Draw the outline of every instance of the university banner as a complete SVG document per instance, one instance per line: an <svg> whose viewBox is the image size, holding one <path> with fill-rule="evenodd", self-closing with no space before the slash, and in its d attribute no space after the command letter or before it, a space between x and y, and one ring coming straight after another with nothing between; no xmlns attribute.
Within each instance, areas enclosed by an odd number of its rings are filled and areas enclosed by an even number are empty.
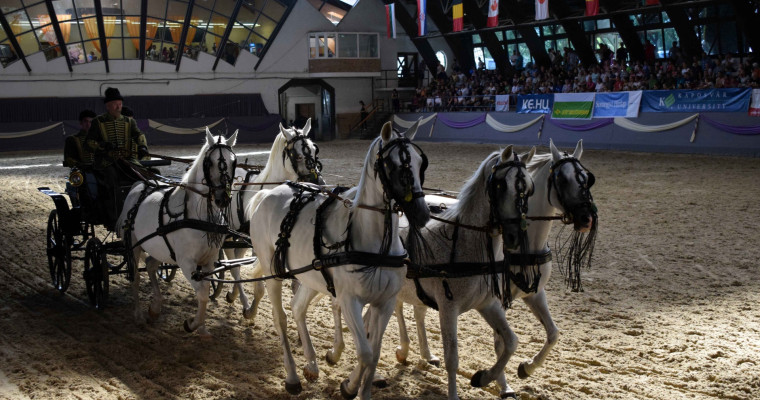
<svg viewBox="0 0 760 400"><path fill-rule="evenodd" d="M751 116L760 117L760 89L753 89L751 97L751 104L749 108L749 115Z"/></svg>
<svg viewBox="0 0 760 400"><path fill-rule="evenodd" d="M495 98L495 108L494 110L498 112L505 112L509 110L509 95L496 95Z"/></svg>
<svg viewBox="0 0 760 400"><path fill-rule="evenodd" d="M552 119L591 119L593 113L595 93L554 93L554 102L552 110Z"/></svg>
<svg viewBox="0 0 760 400"><path fill-rule="evenodd" d="M516 109L517 113L551 113L554 100L554 94L537 94L521 95L523 94L517 96L517 102Z"/></svg>
<svg viewBox="0 0 760 400"><path fill-rule="evenodd" d="M684 90L656 90L643 92L641 107L641 112L744 112L748 110L751 94L751 88L728 88L724 89Z"/></svg>
<svg viewBox="0 0 760 400"><path fill-rule="evenodd" d="M617 117L634 118L638 117L642 95L642 91L625 91L621 92L602 92L595 95L593 118L608 118Z"/></svg>

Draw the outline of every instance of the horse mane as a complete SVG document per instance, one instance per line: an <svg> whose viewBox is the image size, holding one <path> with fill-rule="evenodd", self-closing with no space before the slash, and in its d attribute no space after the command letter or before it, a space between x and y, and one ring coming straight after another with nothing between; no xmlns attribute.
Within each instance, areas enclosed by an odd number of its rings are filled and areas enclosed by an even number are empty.
<svg viewBox="0 0 760 400"><path fill-rule="evenodd" d="M200 150L198 154L191 165L185 173L182 178L181 183L184 184L201 183L199 182L190 182L190 178L191 179L196 176L197 170L201 165L204 159L204 155L209 148L209 143L204 137L204 143Z"/></svg>
<svg viewBox="0 0 760 400"><path fill-rule="evenodd" d="M274 169L274 164L281 155L287 144L287 141L281 131L275 138L274 142L270 151L268 159L265 167L257 177L255 181L258 182L265 182L269 179L271 174Z"/></svg>
<svg viewBox="0 0 760 400"><path fill-rule="evenodd" d="M457 198L458 202L446 211L441 217L445 219L452 220L456 219L469 210L478 209L483 206L480 204L476 204L481 194L485 192L484 186L485 182L483 177L487 172L488 165L492 162L494 158L500 155L501 151L495 151L488 156L480 165L468 180L463 185Z"/></svg>
<svg viewBox="0 0 760 400"><path fill-rule="evenodd" d="M539 169L545 165L552 160L552 153L545 153L543 154L535 154L526 166L529 173L533 174L533 172Z"/></svg>
<svg viewBox="0 0 760 400"><path fill-rule="evenodd" d="M358 185L345 194L348 198L350 194L355 194L351 208L352 213L356 210L357 205L361 203L361 197L362 189L365 184L366 178L372 171L368 171L369 168L374 168L373 160L374 160L375 149L382 138L378 136L372 143L366 155L360 178Z"/></svg>

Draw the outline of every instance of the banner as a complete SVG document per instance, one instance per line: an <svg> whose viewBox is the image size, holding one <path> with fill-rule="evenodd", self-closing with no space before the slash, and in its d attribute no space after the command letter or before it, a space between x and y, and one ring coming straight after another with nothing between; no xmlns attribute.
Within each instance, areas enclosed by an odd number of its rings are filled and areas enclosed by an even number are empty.
<svg viewBox="0 0 760 400"><path fill-rule="evenodd" d="M751 97L751 104L749 108L749 115L751 116L760 117L760 89L753 89Z"/></svg>
<svg viewBox="0 0 760 400"><path fill-rule="evenodd" d="M395 39L396 37L396 30L395 7L395 3L385 5L386 13L386 19L387 37Z"/></svg>
<svg viewBox="0 0 760 400"><path fill-rule="evenodd" d="M424 36L427 34L426 17L426 4L427 0L417 0L418 10L417 22L418 24L418 36Z"/></svg>
<svg viewBox="0 0 760 400"><path fill-rule="evenodd" d="M462 0L454 0L452 8L453 16L453 27L452 32L458 32L462 31L463 27L463 7Z"/></svg>
<svg viewBox="0 0 760 400"><path fill-rule="evenodd" d="M591 119L593 110L595 93L554 93L554 102L552 110L552 118L557 119Z"/></svg>
<svg viewBox="0 0 760 400"><path fill-rule="evenodd" d="M594 16L598 15L599 11L599 0L586 0L585 5L586 3L586 7L585 16Z"/></svg>
<svg viewBox="0 0 760 400"><path fill-rule="evenodd" d="M595 98L593 116L595 118L602 118L619 117L634 118L638 117L642 95L642 91L626 91L622 92L606 92L596 93Z"/></svg>
<svg viewBox="0 0 760 400"><path fill-rule="evenodd" d="M554 94L531 94L529 95L518 95L517 100L516 109L517 113L551 113L554 100Z"/></svg>
<svg viewBox="0 0 760 400"><path fill-rule="evenodd" d="M498 26L499 4L499 0L490 0L489 5L487 21L487 27L494 27Z"/></svg>
<svg viewBox="0 0 760 400"><path fill-rule="evenodd" d="M550 0L536 0L535 7L535 20L543 20L548 18L548 1Z"/></svg>
<svg viewBox="0 0 760 400"><path fill-rule="evenodd" d="M751 88L729 88L725 89L685 90L656 90L643 92L641 107L641 112L744 112L748 110L751 94Z"/></svg>
<svg viewBox="0 0 760 400"><path fill-rule="evenodd" d="M504 112L508 111L509 109L509 95L496 95L495 98L495 111Z"/></svg>

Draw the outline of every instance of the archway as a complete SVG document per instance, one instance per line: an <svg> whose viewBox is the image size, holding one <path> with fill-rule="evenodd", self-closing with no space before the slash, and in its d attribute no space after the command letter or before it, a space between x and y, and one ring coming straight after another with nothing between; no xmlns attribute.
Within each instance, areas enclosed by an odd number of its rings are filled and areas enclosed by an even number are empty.
<svg viewBox="0 0 760 400"><path fill-rule="evenodd" d="M287 122L289 126L301 127L307 118L312 118L312 137L319 141L335 140L335 107L334 103L335 89L321 79L292 79L278 90L279 98L279 113Z"/></svg>

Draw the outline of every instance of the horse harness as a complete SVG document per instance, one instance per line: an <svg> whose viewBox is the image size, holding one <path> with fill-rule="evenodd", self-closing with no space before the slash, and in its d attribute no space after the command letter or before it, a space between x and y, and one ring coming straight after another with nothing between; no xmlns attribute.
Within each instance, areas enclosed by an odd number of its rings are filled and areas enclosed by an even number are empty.
<svg viewBox="0 0 760 400"><path fill-rule="evenodd" d="M313 156L309 145L307 136L299 134L287 142L282 155L283 163L286 156L289 158L293 169L298 175L298 180L313 183L318 183L319 175L322 169L322 164L318 159L319 147L313 143L315 150ZM301 142L301 151L304 158L305 166L310 171L306 174L300 174L298 171L298 154L296 151L296 143Z"/></svg>
<svg viewBox="0 0 760 400"><path fill-rule="evenodd" d="M565 152L565 156L556 162L550 167L548 191L547 192L547 201L553 206L551 202L551 193L553 188L557 192L557 196L559 200L566 212L562 220L565 224L572 223L572 219L573 211L582 208L587 207L596 215L597 209L590 191L595 182L595 176L583 166L577 158L568 156ZM566 179L559 174L562 164L570 164L573 168L576 181L582 189L581 191L582 201L570 210L565 205L565 199L562 194L563 192L559 189L559 185ZM582 175L585 170L586 176Z"/></svg>
<svg viewBox="0 0 760 400"><path fill-rule="evenodd" d="M124 225L124 238L128 256L131 257L131 251L145 242L157 236L162 237L173 260L177 260L175 252L168 240L167 235L180 229L192 229L207 232L209 244L220 244L226 234L239 234L230 229L223 215L220 223L196 219L182 218L187 214L187 190L192 191L206 198L208 205L208 215L211 216L211 205L214 190L223 189L228 197L231 196L231 185L233 181L229 171L234 171L236 167L236 158L233 156L229 164L222 154L219 159L217 166L220 172L220 184L214 185L211 179L210 170L213 164L210 155L217 150L227 149L234 155L230 146L220 143L221 140L210 147L203 161L204 184L210 189L205 193L185 185L160 186L147 180L136 203L128 212ZM158 228L132 245L130 232L134 229L135 218L141 204L148 196L159 191L164 191L158 213ZM173 214L169 207L169 200L178 188L186 190L183 203L183 211ZM169 223L164 222L164 216L168 216Z"/></svg>
<svg viewBox="0 0 760 400"><path fill-rule="evenodd" d="M463 278L481 275L490 275L495 279L499 273L505 277L502 291L496 285L496 279L493 280L493 293L502 300L502 304L507 308L511 305L512 298L509 283L513 283L521 290L526 293L536 292L541 274L536 270L529 273L529 269L552 260L551 250L535 254L526 254L527 236L527 202L533 191L528 191L524 171L525 166L515 154L513 160L494 166L488 179L486 188L489 200L489 222L485 228L460 224L458 219L452 223L454 227L451 237L452 245L448 263L425 265L412 264L407 271L407 277L414 281L417 296L426 306L438 310L438 305L423 289L419 279L435 277L443 278L442 284L444 288L446 298L452 301L453 297L448 282L448 278ZM486 240L488 262L456 262L459 227L489 233L497 231L500 235L505 225L519 224L520 228L518 240L522 251L518 254L509 253L504 249L504 260L498 267L495 259L492 240L487 235ZM498 201L508 189L496 175L505 170L504 177L514 168L518 168L514 188L516 194L515 207L521 217L516 218L502 218L498 206ZM520 266L521 270L517 274L511 271L511 266Z"/></svg>

